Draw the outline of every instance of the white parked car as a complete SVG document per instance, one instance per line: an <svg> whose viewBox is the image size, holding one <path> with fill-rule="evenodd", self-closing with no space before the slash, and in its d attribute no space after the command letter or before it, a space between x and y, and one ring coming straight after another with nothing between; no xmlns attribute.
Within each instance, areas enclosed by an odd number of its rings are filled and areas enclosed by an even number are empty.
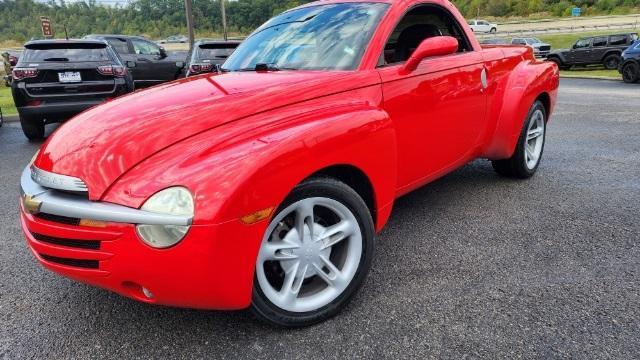
<svg viewBox="0 0 640 360"><path fill-rule="evenodd" d="M497 24L492 24L485 20L470 20L467 22L473 32L486 33L493 33L497 32Z"/></svg>

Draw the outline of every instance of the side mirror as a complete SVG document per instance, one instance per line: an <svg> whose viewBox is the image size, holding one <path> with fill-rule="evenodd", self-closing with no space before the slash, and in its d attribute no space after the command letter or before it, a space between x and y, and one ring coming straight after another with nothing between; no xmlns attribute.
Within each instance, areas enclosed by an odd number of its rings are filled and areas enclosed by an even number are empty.
<svg viewBox="0 0 640 360"><path fill-rule="evenodd" d="M160 59L161 57L163 59L167 57L167 53L165 49L163 48L165 47L160 47L159 49L160 55Z"/></svg>
<svg viewBox="0 0 640 360"><path fill-rule="evenodd" d="M401 70L402 73L409 73L415 70L423 59L430 57L449 55L455 53L458 48L458 41L454 37L446 36L436 36L423 40L403 66Z"/></svg>
<svg viewBox="0 0 640 360"><path fill-rule="evenodd" d="M126 61L126 67L129 68L135 68L137 64L136 63L135 61Z"/></svg>
<svg viewBox="0 0 640 360"><path fill-rule="evenodd" d="M175 64L177 68L181 69L184 68L185 64L185 63L181 61L177 61Z"/></svg>

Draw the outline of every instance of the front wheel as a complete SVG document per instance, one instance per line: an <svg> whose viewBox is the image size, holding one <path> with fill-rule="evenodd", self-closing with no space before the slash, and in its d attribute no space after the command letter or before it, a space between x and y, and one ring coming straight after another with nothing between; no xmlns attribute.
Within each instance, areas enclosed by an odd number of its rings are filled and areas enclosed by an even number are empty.
<svg viewBox="0 0 640 360"><path fill-rule="evenodd" d="M496 28L491 28L490 31L490 33L494 34L495 32L496 34L497 30Z"/></svg>
<svg viewBox="0 0 640 360"><path fill-rule="evenodd" d="M258 318L279 326L292 327L307 326L324 320L336 314L350 300L362 283L370 267L374 249L374 227L370 213L363 199L352 189L342 182L329 178L315 178L298 185L280 207L271 221L264 235L257 259L251 310Z"/></svg>
<svg viewBox="0 0 640 360"><path fill-rule="evenodd" d="M499 174L503 176L523 179L531 177L536 171L540 163L544 147L546 131L546 111L544 106L541 101L537 100L532 106L522 129L514 154L508 159L492 161L493 168Z"/></svg>
<svg viewBox="0 0 640 360"><path fill-rule="evenodd" d="M617 70L621 59L620 55L616 54L612 54L607 56L603 59L603 64L606 69L611 70Z"/></svg>
<svg viewBox="0 0 640 360"><path fill-rule="evenodd" d="M560 58L553 56L555 57L549 57L548 56L547 61L550 61L556 64L560 70L567 70L571 68L571 66L567 65L564 64Z"/></svg>
<svg viewBox="0 0 640 360"><path fill-rule="evenodd" d="M626 64L622 67L622 73L623 81L626 83L633 83L637 82L640 78L640 66L635 63L631 62Z"/></svg>

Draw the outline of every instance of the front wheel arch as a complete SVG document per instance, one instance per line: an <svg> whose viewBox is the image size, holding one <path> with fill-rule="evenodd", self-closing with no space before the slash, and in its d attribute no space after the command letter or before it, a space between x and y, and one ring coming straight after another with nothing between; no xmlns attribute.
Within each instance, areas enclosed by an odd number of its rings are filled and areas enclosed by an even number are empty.
<svg viewBox="0 0 640 360"><path fill-rule="evenodd" d="M303 182L313 178L326 177L334 179L342 182L358 193L365 202L368 208L375 225L377 225L378 220L376 216L377 212L376 201L376 195L371 181L366 173L356 166L345 164L341 164L331 166L318 170L305 179Z"/></svg>

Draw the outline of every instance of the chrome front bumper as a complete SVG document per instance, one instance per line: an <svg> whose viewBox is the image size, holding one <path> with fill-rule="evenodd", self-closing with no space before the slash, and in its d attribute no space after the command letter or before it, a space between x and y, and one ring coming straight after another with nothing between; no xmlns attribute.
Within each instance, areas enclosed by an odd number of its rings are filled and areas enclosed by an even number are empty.
<svg viewBox="0 0 640 360"><path fill-rule="evenodd" d="M21 177L21 192L23 205L26 211L34 214L39 212L66 217L99 221L123 223L155 225L176 225L187 226L192 224L193 218L189 216L180 216L159 214L110 203L91 201L85 197L47 188L42 186L32 179L32 169L28 165L24 170Z"/></svg>

